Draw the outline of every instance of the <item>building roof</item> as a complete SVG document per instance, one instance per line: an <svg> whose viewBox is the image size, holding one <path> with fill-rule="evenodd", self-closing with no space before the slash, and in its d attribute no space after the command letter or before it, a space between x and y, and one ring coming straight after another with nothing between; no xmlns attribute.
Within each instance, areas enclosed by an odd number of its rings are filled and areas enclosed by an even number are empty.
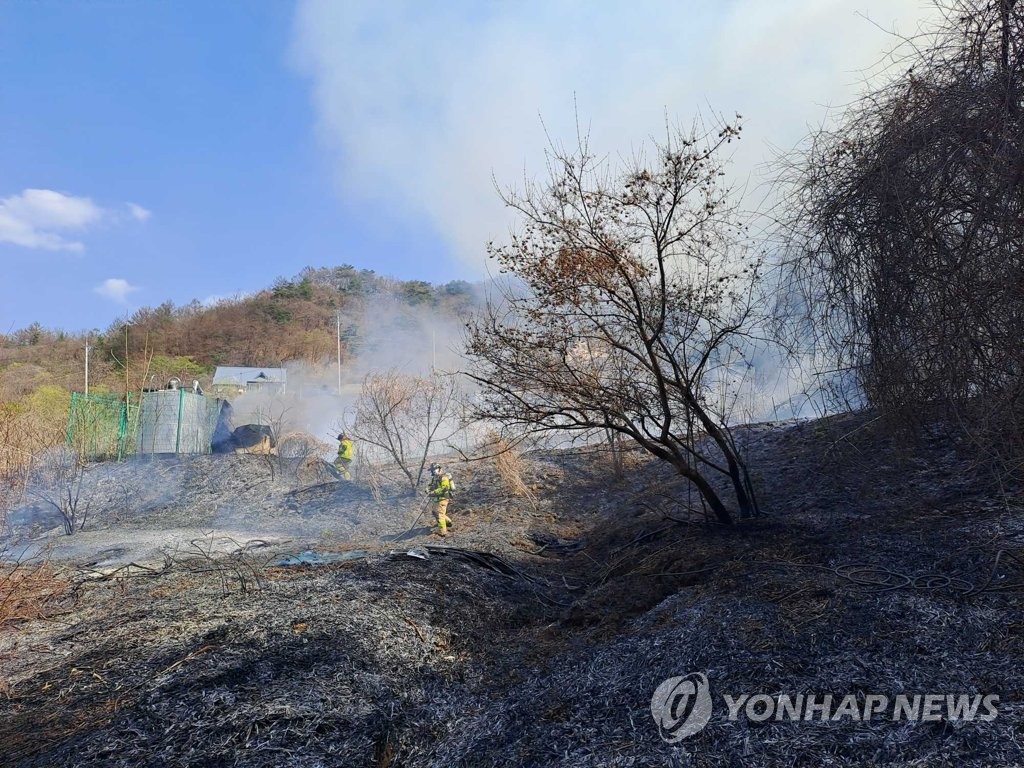
<svg viewBox="0 0 1024 768"><path fill-rule="evenodd" d="M287 378L286 368L239 367L227 366L218 366L213 377L213 385L232 385L243 386L249 382L285 383Z"/></svg>

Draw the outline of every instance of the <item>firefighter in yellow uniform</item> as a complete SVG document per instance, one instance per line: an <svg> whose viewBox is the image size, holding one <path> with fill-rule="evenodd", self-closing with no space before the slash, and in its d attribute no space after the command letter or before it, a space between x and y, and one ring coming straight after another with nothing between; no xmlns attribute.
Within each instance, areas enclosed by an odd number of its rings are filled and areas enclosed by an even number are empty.
<svg viewBox="0 0 1024 768"><path fill-rule="evenodd" d="M436 463L431 466L431 475L430 484L427 492L434 502L434 517L436 525L436 532L442 537L447 536L447 529L450 521L447 515L447 508L454 489L454 484L450 476L444 472L442 466Z"/></svg>
<svg viewBox="0 0 1024 768"><path fill-rule="evenodd" d="M351 476L349 468L354 459L354 446L352 441L346 433L342 433L338 435L339 445L337 456L334 463L342 476L345 480L351 481Z"/></svg>

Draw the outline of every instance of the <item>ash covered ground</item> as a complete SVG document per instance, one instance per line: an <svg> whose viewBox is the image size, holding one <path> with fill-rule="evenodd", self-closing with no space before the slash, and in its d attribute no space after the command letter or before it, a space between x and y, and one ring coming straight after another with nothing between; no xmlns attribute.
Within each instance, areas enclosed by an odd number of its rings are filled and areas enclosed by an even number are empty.
<svg viewBox="0 0 1024 768"><path fill-rule="evenodd" d="M633 455L617 478L605 454L585 449L534 453L522 459L522 485L511 485L491 462L450 463L459 490L449 539L430 537L425 502L394 481L375 487L337 482L315 465L250 456L204 457L89 467L82 491L91 509L83 532L63 537L43 504L17 510L7 551L50 558L54 577L66 586L43 619L11 622L0 633L0 766L419 766L1024 765L1024 677L1019 662L1024 646L1024 526L1020 491L995 484L940 431L924 437L914 449L901 449L874 421L857 415L797 424L761 425L740 429L765 515L731 530L705 523L695 496L662 465ZM1000 697L996 720L783 722L728 719L720 694L994 694ZM664 679L699 671L708 675L716 703L708 727L676 745L662 740L650 712L651 695ZM325 562L302 564L308 550Z"/></svg>

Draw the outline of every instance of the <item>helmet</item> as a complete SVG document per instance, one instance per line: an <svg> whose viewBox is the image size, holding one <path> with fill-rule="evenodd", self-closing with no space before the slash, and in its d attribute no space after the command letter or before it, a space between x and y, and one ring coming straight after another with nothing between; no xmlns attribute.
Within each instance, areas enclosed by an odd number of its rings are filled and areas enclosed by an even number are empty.
<svg viewBox="0 0 1024 768"><path fill-rule="evenodd" d="M336 439L340 441L347 439L348 439L348 435L347 434L343 432L338 435Z"/></svg>
<svg viewBox="0 0 1024 768"><path fill-rule="evenodd" d="M430 473L440 473L442 470L442 466L437 463L432 463L430 467Z"/></svg>

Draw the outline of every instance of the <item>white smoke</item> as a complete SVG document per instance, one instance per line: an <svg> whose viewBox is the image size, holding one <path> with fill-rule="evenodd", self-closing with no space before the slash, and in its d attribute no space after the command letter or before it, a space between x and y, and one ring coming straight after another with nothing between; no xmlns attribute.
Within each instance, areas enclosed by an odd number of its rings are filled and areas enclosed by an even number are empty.
<svg viewBox="0 0 1024 768"><path fill-rule="evenodd" d="M340 369L335 359L316 365L305 362L286 363L287 385L283 391L272 388L247 392L232 400L233 424L270 424L283 433L302 430L329 445L333 443L340 427L351 424L364 380L368 374L392 371L411 376L427 377L435 372L442 375L456 375L466 367L461 351L463 327L461 320L426 304L412 305L385 294L377 294L364 300L359 312L342 317L342 329L356 329L346 344Z"/></svg>

